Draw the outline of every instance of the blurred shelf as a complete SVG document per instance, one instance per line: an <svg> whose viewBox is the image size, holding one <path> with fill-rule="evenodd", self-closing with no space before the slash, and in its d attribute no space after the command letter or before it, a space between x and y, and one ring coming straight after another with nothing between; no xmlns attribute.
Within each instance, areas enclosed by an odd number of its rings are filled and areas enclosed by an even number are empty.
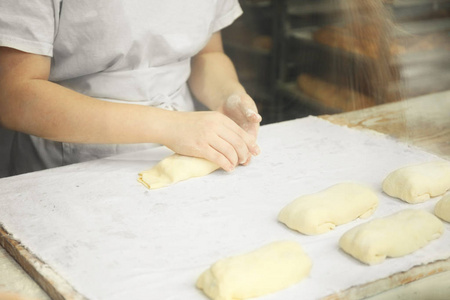
<svg viewBox="0 0 450 300"><path fill-rule="evenodd" d="M264 8L272 6L272 0L245 0L243 1L242 1L241 5L248 6L246 7L251 7Z"/></svg>
<svg viewBox="0 0 450 300"><path fill-rule="evenodd" d="M394 36L399 37L411 35L421 35L439 32L448 32L450 29L450 18L441 18L439 19L434 19L422 20L403 22L399 22L395 23L394 32Z"/></svg>
<svg viewBox="0 0 450 300"><path fill-rule="evenodd" d="M264 112L263 118L266 122L276 122L310 114L332 114L342 112L335 106L346 110L351 108L325 101L322 94L316 96L323 101L318 100L301 91L296 78L301 74L307 74L317 79L335 86L338 91L347 89L348 94L358 94L361 100L366 97L376 104L384 103L395 100L399 87L405 98L450 89L450 59L450 0L384 0L386 16L393 21L392 36L396 43L389 45L392 57L388 55L380 56L373 37L367 34L367 40L357 40L352 30L365 16L365 9L361 16L349 7L363 2L354 0L239 0L245 14L233 24L235 30L223 34L224 48L231 56L237 67L240 79L246 89L257 101L258 108ZM335 29L318 36L316 30L324 29L325 25ZM333 33L344 38L333 43ZM377 66L385 61L390 61L390 65L383 64L384 70ZM369 27L361 29L371 32L378 27ZM305 91L311 86L303 85Z"/></svg>
<svg viewBox="0 0 450 300"><path fill-rule="evenodd" d="M277 88L277 95L289 98L296 101L303 107L307 106L310 110L314 112L313 114L333 114L342 112L343 111L332 107L326 106L323 105L314 98L306 94L300 90L295 82L278 82L276 86Z"/></svg>
<svg viewBox="0 0 450 300"><path fill-rule="evenodd" d="M288 7L287 12L288 15L300 17L311 15L326 14L324 15L339 13L349 8L350 8L350 1L336 0L326 0L298 1L292 0L287 2ZM392 1L384 1L387 8L391 8L394 15L394 17L416 17L419 15L423 15L438 11L441 9L448 9L450 5L448 0L396 0Z"/></svg>
<svg viewBox="0 0 450 300"><path fill-rule="evenodd" d="M266 56L270 56L272 52L271 49L267 49L253 46L254 45L243 44L238 42L227 40L225 41L224 42L224 46L226 51L232 51L234 50L257 55Z"/></svg>

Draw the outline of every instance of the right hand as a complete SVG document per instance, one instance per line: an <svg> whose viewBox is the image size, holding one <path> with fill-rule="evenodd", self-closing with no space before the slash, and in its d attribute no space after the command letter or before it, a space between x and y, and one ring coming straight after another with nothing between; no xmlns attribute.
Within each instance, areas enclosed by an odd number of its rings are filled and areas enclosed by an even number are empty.
<svg viewBox="0 0 450 300"><path fill-rule="evenodd" d="M204 158L215 163L227 171L232 171L239 164L243 164L248 161L252 155L258 155L260 151L256 141L256 137L248 133L228 117L219 112L211 111L200 112L173 112L171 120L166 129L163 144L175 152L184 155Z"/></svg>

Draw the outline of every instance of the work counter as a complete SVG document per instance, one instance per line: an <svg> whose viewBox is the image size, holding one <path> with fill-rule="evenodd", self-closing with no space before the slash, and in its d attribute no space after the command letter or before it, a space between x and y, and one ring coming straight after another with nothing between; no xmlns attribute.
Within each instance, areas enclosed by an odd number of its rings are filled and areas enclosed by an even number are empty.
<svg viewBox="0 0 450 300"><path fill-rule="evenodd" d="M263 127L261 137L263 156L253 160L254 167L259 171L268 169L285 171L290 174L287 181L273 181L274 186L270 186L271 182L260 182L266 186L259 186L257 182L248 181L249 186L254 192L244 190L238 178L240 171L250 178L260 176L251 166L242 168L229 175L221 173L211 175L209 179L200 179L192 186L197 188L203 183L206 187L206 193L217 190L211 183L213 180L218 183L230 183L242 190L231 192L235 198L241 196L250 198L256 194L265 192L268 196L272 195L288 201L300 193L292 189L299 180L310 180L311 189L330 184L340 178L348 180L350 175L361 181L366 180L376 188L376 181L372 181L371 174L355 174L349 171L351 160L346 163L337 161L348 159L342 150L351 152L358 167L376 168L377 162L365 162L363 157L374 157L374 152L360 153L375 150L380 152L380 164L387 166L378 174L384 174L388 168L419 160L431 160L439 157L450 160L450 92L444 92L399 102L382 105L358 111L291 121L285 124L271 124ZM0 291L14 292L31 299L49 299L33 280L38 281L47 288L54 299L84 299L72 285L72 281L61 277L52 270L53 264L60 265L65 272L64 266L72 262L57 261L47 265L46 255L58 249L46 249L38 238L51 240L53 232L45 231L45 226L34 231L42 233L42 237L32 236L34 230L19 228L18 223L11 223L7 225L12 232L0 231L0 241L32 275L34 279L30 278L14 260L2 249L0 253ZM438 252L443 247L435 247L436 259L428 257L422 262L420 255L416 258L420 263L402 266L401 271L386 272L386 275L371 281L344 287L342 291L332 289L324 295L330 299L359 299L371 296L378 299L395 290L407 295L405 286L413 289L419 286L422 291L428 289L439 292L442 300L450 296L450 288L444 284L450 277L450 249L446 249L444 254ZM298 238L298 236L270 219L271 224L263 224L260 231L251 224L259 224L260 220L275 213L272 206L262 201L258 213L252 216L252 208L250 204L255 203L256 198L247 204L243 203L242 210L250 216L248 222L250 227L243 230L236 237L236 244L231 245L229 241L234 241L234 237L222 231L221 238L206 230L192 220L188 213L177 207L180 220L191 220L194 224L185 224L187 228L194 228L201 234L206 236L203 245L207 245L207 236L219 245L215 248L205 247L197 250L199 255L191 260L189 267L194 269L196 274L200 265L204 267L214 262L211 257L220 258L228 253L233 254L246 251L237 246L252 239L262 242L281 233L284 238ZM73 186L75 195L86 198L92 197L93 203L99 200L87 190L83 191L83 186L95 189L95 184L100 182L101 177L121 176L120 170L110 170L107 162L114 162L114 166L128 170L131 163L136 169L136 173L145 169L168 153L164 151L154 151L151 159L140 158L132 161L128 155L115 159L96 161L76 166L65 167L60 170L47 170L39 173L39 183L52 185L51 190L56 189L54 185L59 183L61 177L75 175L72 182L65 181L62 186ZM198 209L196 217L208 220L228 221L236 213L227 209L225 198L226 193L218 190L216 197L209 196L197 203L180 201L180 205L184 204L191 209ZM319 152L308 158L306 154L299 158L302 162L296 162L300 167L297 173L289 169L285 161L272 156L286 156L298 159L293 155L297 152L313 153L318 146L325 148L317 150L334 157L332 162L323 159L317 166L328 163L333 171L325 174L324 170L315 169L310 171L309 179L303 175L309 171L307 167L311 160L320 160ZM179 240L175 243L170 236L156 235L159 245L169 244L189 246L186 236L177 234L185 233L182 228L173 228L176 220L167 220L169 228L163 227L162 223L149 223L156 226L155 231L167 231L173 233ZM7 187L6 183L28 188L42 197L46 195L45 185L39 188L32 186L33 182L31 175L0 179L0 186ZM13 199L18 206L14 213L26 215L33 220L24 219L23 226L35 226L41 223L34 223L36 217L32 213L29 208L19 211L32 195L21 189ZM153 215L155 218L168 215L177 217L168 211L175 208L166 206L162 200L165 195L175 195L167 191L155 193L157 202L151 208L159 211L160 215ZM124 213L118 213L107 220L94 221L93 225L101 226L111 222L121 222L128 226L127 211L133 211L128 207L124 207ZM133 180L123 186L139 189L139 197L134 201L140 201L151 194ZM68 212L57 205L53 208L48 208L49 216L53 216L54 210L61 209L61 219L64 215L70 220L72 212L76 217L82 213L78 210ZM129 238L130 245L138 246L126 230L110 232L108 228L103 229L111 235L116 235L120 238ZM192 187L186 182L174 188L176 195L192 192ZM236 227L242 221L237 218L233 224L228 222L222 226L233 232L238 232L242 229ZM82 182L80 175L91 170L89 176L99 179L89 183ZM14 239L17 230L26 240L24 247ZM68 246L67 251L68 258L75 260L79 258L76 252ZM292 132L284 136L279 134L284 127L297 130L299 134ZM120 193L113 197L109 197L108 202L124 201ZM97 287L77 285L95 295ZM185 254L181 248L172 253L178 255L180 262ZM356 144L354 149L345 141L361 142L361 149ZM87 254L94 245L80 245ZM393 148L393 157L388 156L390 148L383 153L384 146ZM135 175L131 172L122 176L124 179L131 179ZM96 257L89 257L87 264L96 264ZM101 205L107 203L100 200L99 206L93 205L92 210L101 209ZM324 137L319 140L314 139L315 130ZM117 262L110 253L112 270ZM131 276L142 275L143 270L134 271ZM119 251L118 255L125 258L129 253ZM354 266L370 273L369 267ZM75 229L90 231L88 226L84 227L77 223L81 227ZM176 262L167 260L167 264L175 268ZM306 249L316 249L317 245L306 245ZM158 249L148 248L149 253L157 253ZM197 291L193 291L200 299L206 299ZM240 202L236 199L230 199L230 205ZM345 139L341 140L335 135L345 134ZM448 240L449 231L447 223L445 235ZM159 272L167 272L163 269L157 269L158 265L154 268ZM217 210L213 210L214 202L218 203ZM323 182L317 184L317 178L323 178ZM11 198L11 193L5 192L4 196ZM51 204L43 199L42 205ZM345 229L336 228L337 234ZM149 263L148 268L153 267L146 259L143 263ZM203 205L207 206L212 210L204 210ZM105 214L99 212L101 217L108 218ZM318 263L318 270L325 268ZM398 157L404 157L404 161L399 161ZM58 190L59 195L64 195L63 191ZM201 261L202 257L207 257L207 261ZM277 299L275 295L266 299ZM130 283L134 286L140 280ZM317 279L313 284L321 284ZM102 285L101 281L92 285ZM309 287L301 287L306 292ZM181 276L176 279L184 282ZM237 217L241 216L240 212L236 212ZM348 258L350 264L353 264L352 259ZM265 156L264 150L271 156ZM316 243L322 243L318 237ZM141 247L150 247L148 243ZM372 136L377 141L372 143ZM37 248L39 253L32 253ZM111 283L115 280L111 275ZM328 148L327 143L333 145ZM73 233L76 237L80 233ZM161 256L161 260L168 257ZM380 291L385 293L376 295ZM378 133L389 135L387 137ZM48 224L42 220L43 225ZM135 235L141 235L140 231ZM191 288L195 290L193 283ZM267 158L267 162L262 160Z"/></svg>

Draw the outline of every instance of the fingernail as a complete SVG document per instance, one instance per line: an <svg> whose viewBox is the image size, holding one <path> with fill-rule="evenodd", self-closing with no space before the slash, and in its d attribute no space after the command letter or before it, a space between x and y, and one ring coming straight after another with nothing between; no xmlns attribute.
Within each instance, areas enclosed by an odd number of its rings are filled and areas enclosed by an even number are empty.
<svg viewBox="0 0 450 300"><path fill-rule="evenodd" d="M253 121L256 122L261 122L262 120L262 119L261 115L251 109L247 109L246 112L246 117L249 118L253 118Z"/></svg>
<svg viewBox="0 0 450 300"><path fill-rule="evenodd" d="M246 159L241 161L240 164L241 165L245 165L247 162L248 164L248 162L251 158L251 153Z"/></svg>
<svg viewBox="0 0 450 300"><path fill-rule="evenodd" d="M253 146L253 155L259 155L261 151L258 145L254 145L256 146Z"/></svg>
<svg viewBox="0 0 450 300"><path fill-rule="evenodd" d="M249 108L247 108L246 112L246 116L249 117L254 116L252 115L256 115L256 112Z"/></svg>
<svg viewBox="0 0 450 300"><path fill-rule="evenodd" d="M251 157L250 157L243 163L241 164L245 166L248 165L250 163L251 159Z"/></svg>

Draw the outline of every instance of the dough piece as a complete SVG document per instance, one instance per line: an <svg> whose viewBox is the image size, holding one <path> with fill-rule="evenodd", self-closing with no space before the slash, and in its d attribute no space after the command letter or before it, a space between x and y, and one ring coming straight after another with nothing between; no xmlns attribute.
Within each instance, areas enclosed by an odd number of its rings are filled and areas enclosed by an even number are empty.
<svg viewBox="0 0 450 300"><path fill-rule="evenodd" d="M444 225L437 217L427 211L409 209L391 215L386 217L373 220L355 227L346 232L339 240L339 246L346 252L362 262L371 265L383 262L386 257L399 257L409 254L426 245L432 240L439 238L442 234L444 230Z"/></svg>
<svg viewBox="0 0 450 300"><path fill-rule="evenodd" d="M278 215L278 220L292 229L296 230L304 234L311 235L321 234L333 230L335 226L347 223L358 218L366 218L373 214L378 206L378 197L371 189L362 185L354 183L341 183L330 187L318 193L301 196L283 208Z"/></svg>
<svg viewBox="0 0 450 300"><path fill-rule="evenodd" d="M150 189L156 189L168 186L175 183L195 177L199 177L204 176L218 169L218 165L205 159L180 155L178 154L173 154L160 161L157 165L150 169L139 173L138 181Z"/></svg>
<svg viewBox="0 0 450 300"><path fill-rule="evenodd" d="M450 222L450 194L443 197L443 198L439 200L435 206L434 213L435 211L435 215L445 221Z"/></svg>
<svg viewBox="0 0 450 300"><path fill-rule="evenodd" d="M269 294L288 287L300 281L309 274L312 264L311 260L304 252L298 243L291 241L279 241L264 246L252 252L220 260L215 263L200 276L197 281L196 286L200 289L210 298L216 300L222 300L245 299Z"/></svg>
<svg viewBox="0 0 450 300"><path fill-rule="evenodd" d="M389 174L384 180L382 186L385 193L409 203L418 203L427 201L432 197L438 196L443 194L450 189L450 162L442 161L435 161L408 166L398 169Z"/></svg>

